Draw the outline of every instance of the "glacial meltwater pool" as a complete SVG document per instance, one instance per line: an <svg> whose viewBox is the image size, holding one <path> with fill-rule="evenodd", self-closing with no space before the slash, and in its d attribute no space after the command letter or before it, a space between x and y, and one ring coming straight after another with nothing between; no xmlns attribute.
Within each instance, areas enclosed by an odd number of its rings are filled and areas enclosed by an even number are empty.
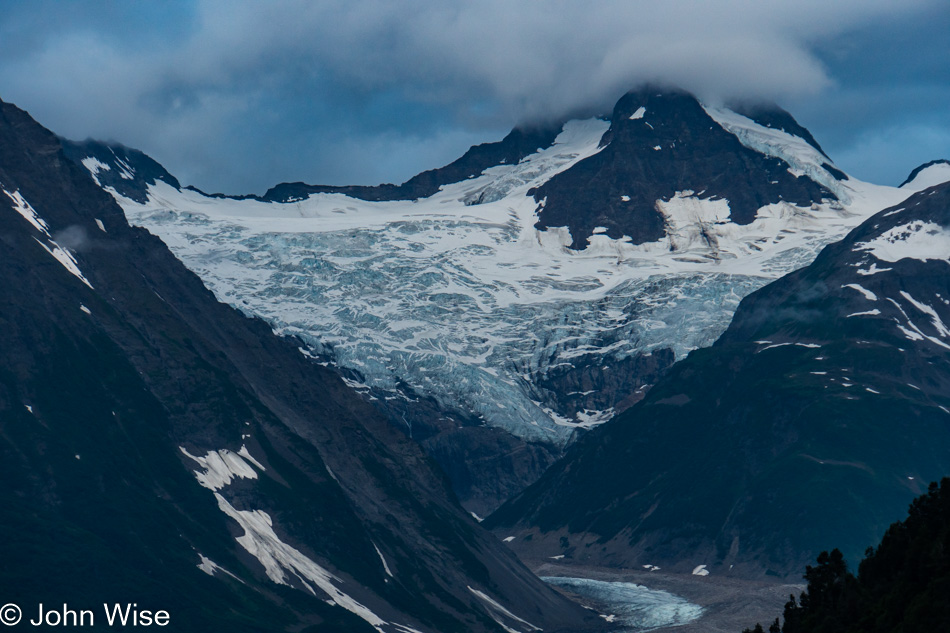
<svg viewBox="0 0 950 633"><path fill-rule="evenodd" d="M542 578L545 582L562 588L589 600L608 620L622 625L621 631L639 633L665 627L683 625L698 619L703 614L703 608L669 592L651 589L644 586L626 582L612 582L581 578L547 576Z"/></svg>

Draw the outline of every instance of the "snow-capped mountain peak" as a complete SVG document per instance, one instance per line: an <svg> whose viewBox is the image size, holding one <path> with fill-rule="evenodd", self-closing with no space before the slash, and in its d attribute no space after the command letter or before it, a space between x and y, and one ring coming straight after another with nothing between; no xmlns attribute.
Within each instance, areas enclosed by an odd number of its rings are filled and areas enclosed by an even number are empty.
<svg viewBox="0 0 950 633"><path fill-rule="evenodd" d="M368 200L326 190L284 203L207 196L159 178L147 185L144 202L112 190L131 221L157 234L224 301L268 320L277 332L299 335L317 353L347 373L348 381L388 410L393 421L424 442L440 443L463 427L484 424L555 452L580 430L600 423L634 403L674 359L713 342L726 327L741 298L765 283L810 262L824 245L843 236L868 215L903 198L905 192L849 179L808 139L723 108L705 107L689 94L633 91L618 102L610 119L566 122L552 142L514 161L492 164L476 175L441 184L431 196L409 199ZM759 121L784 121L784 128L803 134L788 114L760 115ZM545 460L534 457L525 481L539 474ZM474 510L483 515L492 506L488 500Z"/></svg>
<svg viewBox="0 0 950 633"><path fill-rule="evenodd" d="M904 182L899 187L909 192L919 191L946 182L950 181L950 161L943 159L939 159L927 163L915 168Z"/></svg>

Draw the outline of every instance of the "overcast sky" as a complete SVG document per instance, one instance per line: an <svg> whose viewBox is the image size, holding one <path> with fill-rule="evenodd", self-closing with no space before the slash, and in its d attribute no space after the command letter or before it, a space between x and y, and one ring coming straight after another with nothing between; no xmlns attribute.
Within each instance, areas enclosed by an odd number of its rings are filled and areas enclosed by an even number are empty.
<svg viewBox="0 0 950 633"><path fill-rule="evenodd" d="M945 0L676 0L650 1L481 0L450 2L443 0L293 0L252 3L233 0L122 1L3 0L0 16L0 98L18 104L51 130L72 139L97 138L118 141L149 153L186 184L228 193L261 193L276 182L301 180L316 184L371 184L403 181L418 172L450 162L471 145L500 139L512 126L607 110L626 91L647 80L681 85L707 100L766 99L778 102L810 130L840 167L861 179L896 185L919 163L950 156L950 3Z"/></svg>

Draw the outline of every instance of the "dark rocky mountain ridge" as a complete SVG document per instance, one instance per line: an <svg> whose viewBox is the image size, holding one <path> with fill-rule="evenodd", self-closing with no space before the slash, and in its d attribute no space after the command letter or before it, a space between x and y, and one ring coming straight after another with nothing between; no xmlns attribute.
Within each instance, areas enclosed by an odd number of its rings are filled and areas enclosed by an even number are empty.
<svg viewBox="0 0 950 633"><path fill-rule="evenodd" d="M295 340L273 336L269 327L222 304L152 234L128 225L119 206L64 154L59 140L14 106L0 106L0 232L0 283L5 301L0 313L0 343L5 361L0 376L3 565L0 580L5 600L25 606L41 602L85 608L116 600L169 611L177 630L268 630L491 631L526 628L475 593L480 591L522 618L548 630L589 626L590 616L537 579L459 507L445 478L428 458L331 372L301 353ZM143 157L117 152L115 156L141 167Z"/></svg>
<svg viewBox="0 0 950 633"><path fill-rule="evenodd" d="M628 93L618 101L611 117L611 126L602 139L603 150L554 177L533 192L535 199L543 204L539 211L538 228L568 226L573 240L570 248L583 249L596 227L604 227L608 236L617 240L628 235L635 245L655 241L665 236L665 219L656 207L656 200L670 200L678 192L690 190L703 199L727 199L733 223L752 223L758 209L767 204L782 201L808 206L823 199L836 199L832 193L806 176L794 176L785 161L750 150L709 116L695 97L684 92L646 88ZM783 122L790 133L801 136L820 151L813 137L780 108L762 106L745 110L771 127Z"/></svg>
<svg viewBox="0 0 950 633"><path fill-rule="evenodd" d="M561 130L560 124L539 127L515 128L502 141L480 144L472 147L460 158L445 166L420 173L400 185L384 184L373 186L343 186L309 185L305 183L281 183L268 190L261 199L266 201L285 202L302 199L313 193L338 193L359 199L371 201L411 200L428 197L437 192L442 185L458 182L478 175L490 167L505 164L516 164L525 157L552 144Z"/></svg>

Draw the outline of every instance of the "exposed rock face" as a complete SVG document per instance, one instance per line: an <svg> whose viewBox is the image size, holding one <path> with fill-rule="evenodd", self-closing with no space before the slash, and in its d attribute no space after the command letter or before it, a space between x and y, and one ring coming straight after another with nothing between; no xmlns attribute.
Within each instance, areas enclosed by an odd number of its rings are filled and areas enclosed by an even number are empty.
<svg viewBox="0 0 950 633"><path fill-rule="evenodd" d="M116 143L104 143L93 140L74 142L64 140L62 144L65 155L75 162L83 165L102 188L109 187L125 197L141 202L146 201L148 188L160 180L176 188L181 188L178 180L156 161L142 152Z"/></svg>
<svg viewBox="0 0 950 633"><path fill-rule="evenodd" d="M589 615L538 580L459 507L444 476L427 457L336 375L302 353L300 341L274 336L269 326L220 303L156 236L127 224L121 208L64 154L58 139L12 105L0 103L0 296L0 346L5 358L0 373L0 551L0 588L6 601L92 607L105 602L136 602L140 608L166 609L179 630L408 631L498 631L500 624L519 631L535 630L487 601L486 595L523 620L548 630L588 626Z"/></svg>
<svg viewBox="0 0 950 633"><path fill-rule="evenodd" d="M614 107L610 128L602 139L603 150L553 178L533 191L534 198L544 204L539 213L538 228L568 226L573 240L570 248L583 249L598 227L603 227L607 236L618 239L628 235L634 244L657 241L666 235L665 219L657 205L657 200L670 201L680 192L691 191L700 199L724 199L728 201L732 221L741 225L752 222L758 209L768 204L783 201L806 206L823 199L835 199L834 194L806 176L793 174L787 162L749 149L712 119L699 102L689 94L647 88L626 94ZM794 121L790 115L779 110L789 128ZM797 127L785 131L794 134L804 128Z"/></svg>

